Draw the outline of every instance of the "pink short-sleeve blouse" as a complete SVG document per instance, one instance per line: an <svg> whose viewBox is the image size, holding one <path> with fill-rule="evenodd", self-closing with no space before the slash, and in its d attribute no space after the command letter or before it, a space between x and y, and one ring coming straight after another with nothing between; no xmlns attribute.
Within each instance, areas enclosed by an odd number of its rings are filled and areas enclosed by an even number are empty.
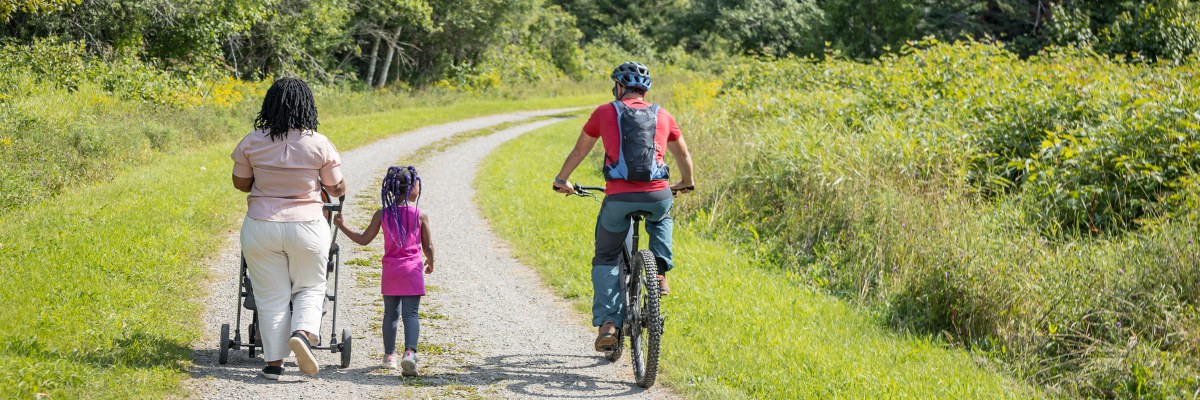
<svg viewBox="0 0 1200 400"><path fill-rule="evenodd" d="M332 186L341 182L343 178L340 170L341 158L334 145L323 135L312 131L291 129L285 139L273 141L264 130L256 130L245 136L232 152L231 157L234 162L233 175L242 178L254 178L252 189L247 198L247 217L258 220L278 222L299 222L319 220L322 216L322 202L320 198L320 185Z"/></svg>

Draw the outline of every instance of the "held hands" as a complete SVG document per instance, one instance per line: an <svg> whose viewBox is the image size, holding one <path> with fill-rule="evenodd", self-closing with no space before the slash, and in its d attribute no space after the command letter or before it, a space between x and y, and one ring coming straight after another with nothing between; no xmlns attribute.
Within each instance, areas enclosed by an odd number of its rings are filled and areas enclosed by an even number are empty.
<svg viewBox="0 0 1200 400"><path fill-rule="evenodd" d="M429 274L433 272L434 268L434 263L432 259L427 258L424 263L426 266L425 270L425 274Z"/></svg>

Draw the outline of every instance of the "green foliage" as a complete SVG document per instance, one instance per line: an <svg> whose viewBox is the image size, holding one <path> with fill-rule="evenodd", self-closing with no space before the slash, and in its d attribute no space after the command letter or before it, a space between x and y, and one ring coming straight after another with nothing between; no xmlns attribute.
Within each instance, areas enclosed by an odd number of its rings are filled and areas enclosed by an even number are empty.
<svg viewBox="0 0 1200 400"><path fill-rule="evenodd" d="M1050 51L1024 61L996 44L923 44L867 65L830 58L820 63L805 59L758 60L733 71L719 84L700 86L678 98L693 109L675 112L681 125L693 127L687 137L706 181L707 195L683 200L678 209L713 236L738 241L744 253L774 266L795 279L868 306L898 330L936 335L946 342L985 354L1004 370L1046 386L1053 394L1091 398L1174 398L1191 396L1197 389L1200 315L1195 314L1200 288L1193 276L1200 273L1200 259L1196 259L1196 172L1200 162L1200 89L1196 64L1129 64L1081 51Z"/></svg>
<svg viewBox="0 0 1200 400"><path fill-rule="evenodd" d="M821 28L821 36L836 49L848 55L856 57L877 57L890 51L898 50L908 40L919 37L920 33L918 29L922 17L920 3L912 1L849 1L831 0L820 3L826 17ZM799 55L822 54L821 47L804 52L798 52Z"/></svg>
<svg viewBox="0 0 1200 400"><path fill-rule="evenodd" d="M81 0L0 0L0 18L7 20L15 13L19 12L34 13L41 13L59 10L66 6L73 4L78 4Z"/></svg>
<svg viewBox="0 0 1200 400"><path fill-rule="evenodd" d="M1063 47L1071 47L1082 48L1091 46L1097 41L1091 29L1091 19L1086 12L1078 8L1066 8L1060 4L1050 3L1051 18L1048 22L1046 34L1048 44Z"/></svg>
<svg viewBox="0 0 1200 400"><path fill-rule="evenodd" d="M1099 31L1098 50L1107 54L1126 55L1137 53L1141 56L1151 59L1183 60L1190 55L1200 53L1200 15L1189 11L1186 0L1158 0L1139 4L1136 8L1121 13L1111 25Z"/></svg>

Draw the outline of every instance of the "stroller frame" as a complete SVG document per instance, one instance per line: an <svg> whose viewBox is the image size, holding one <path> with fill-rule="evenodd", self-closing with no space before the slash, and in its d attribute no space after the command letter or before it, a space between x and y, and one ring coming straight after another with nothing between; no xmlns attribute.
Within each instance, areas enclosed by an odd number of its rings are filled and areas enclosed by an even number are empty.
<svg viewBox="0 0 1200 400"><path fill-rule="evenodd" d="M310 348L317 350L328 350L332 353L341 353L341 368L349 368L352 351L352 336L348 328L342 330L340 343L337 336L337 311L340 268L340 248L336 241L338 231L333 225L333 216L341 214L345 196L340 196L337 203L332 203L327 191L322 187L321 194L323 205L323 212L333 231L327 266L327 273L332 272L334 276L333 294L325 293L326 300L333 305L329 345L324 345L319 342ZM233 328L233 337L230 339L230 324L221 324L219 364L226 364L230 350L240 350L246 347L250 358L256 357L257 349L264 347L256 338L258 330L257 306L254 307L251 321L248 327L247 340L242 341L241 330L242 310L246 304L245 300L252 295L252 290L245 285L249 283L246 260L243 255L240 259L240 265L236 323ZM317 332L318 339L321 332Z"/></svg>

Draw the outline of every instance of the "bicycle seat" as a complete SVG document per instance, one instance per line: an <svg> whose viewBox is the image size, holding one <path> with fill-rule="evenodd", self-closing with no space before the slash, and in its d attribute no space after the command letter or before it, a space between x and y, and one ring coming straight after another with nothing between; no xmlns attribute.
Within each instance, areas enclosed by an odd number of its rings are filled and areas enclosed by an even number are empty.
<svg viewBox="0 0 1200 400"><path fill-rule="evenodd" d="M649 217L653 214L652 213L645 211L635 211L628 214L627 215L628 218L637 219L644 219Z"/></svg>

